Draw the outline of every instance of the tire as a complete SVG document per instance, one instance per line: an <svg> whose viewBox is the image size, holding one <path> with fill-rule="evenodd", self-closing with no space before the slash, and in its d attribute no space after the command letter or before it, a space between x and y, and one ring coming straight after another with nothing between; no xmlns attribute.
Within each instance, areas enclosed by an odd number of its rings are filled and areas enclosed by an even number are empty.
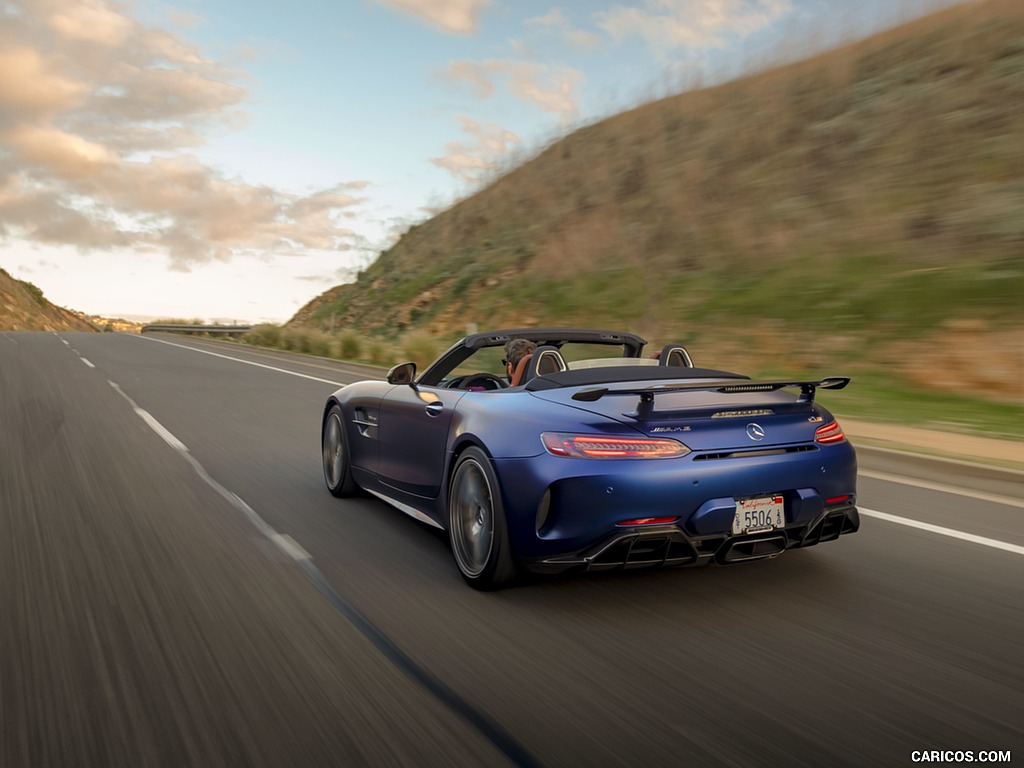
<svg viewBox="0 0 1024 768"><path fill-rule="evenodd" d="M347 497L353 495L359 489L351 471L351 459L347 442L342 411L339 405L335 404L331 408L324 419L321 438L324 476L329 491L336 497Z"/></svg>
<svg viewBox="0 0 1024 768"><path fill-rule="evenodd" d="M510 585L517 579L518 571L511 549L499 484L488 456L480 448L470 447L460 457L452 474L448 496L448 532L454 558L464 580L475 589L487 591Z"/></svg>

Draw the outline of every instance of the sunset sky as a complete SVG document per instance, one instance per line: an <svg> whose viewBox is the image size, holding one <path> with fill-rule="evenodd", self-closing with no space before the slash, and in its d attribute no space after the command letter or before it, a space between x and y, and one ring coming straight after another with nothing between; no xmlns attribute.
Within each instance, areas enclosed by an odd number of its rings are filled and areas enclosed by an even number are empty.
<svg viewBox="0 0 1024 768"><path fill-rule="evenodd" d="M101 315L284 321L315 295L352 277L413 222L421 221L574 128L653 98L808 53L948 3L937 1L823 0L382 0L194 0L118 3L101 0L0 0L0 268L35 284L56 304Z"/></svg>

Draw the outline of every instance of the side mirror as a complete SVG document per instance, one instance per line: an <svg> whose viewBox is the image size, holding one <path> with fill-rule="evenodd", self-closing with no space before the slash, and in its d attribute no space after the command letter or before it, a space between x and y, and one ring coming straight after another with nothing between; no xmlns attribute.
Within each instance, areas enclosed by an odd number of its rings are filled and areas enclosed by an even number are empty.
<svg viewBox="0 0 1024 768"><path fill-rule="evenodd" d="M387 375L387 383L394 385L411 385L415 382L416 366L414 362L407 362L399 364L390 369Z"/></svg>

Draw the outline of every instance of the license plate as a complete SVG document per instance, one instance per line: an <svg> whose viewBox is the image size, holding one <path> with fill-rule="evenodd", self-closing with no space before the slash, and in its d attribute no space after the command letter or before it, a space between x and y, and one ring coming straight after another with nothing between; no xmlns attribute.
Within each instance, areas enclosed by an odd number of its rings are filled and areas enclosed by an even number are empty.
<svg viewBox="0 0 1024 768"><path fill-rule="evenodd" d="M785 523L784 508L784 501L781 495L770 496L748 499L737 500L734 518L732 525L732 534L737 535L768 531L783 527Z"/></svg>

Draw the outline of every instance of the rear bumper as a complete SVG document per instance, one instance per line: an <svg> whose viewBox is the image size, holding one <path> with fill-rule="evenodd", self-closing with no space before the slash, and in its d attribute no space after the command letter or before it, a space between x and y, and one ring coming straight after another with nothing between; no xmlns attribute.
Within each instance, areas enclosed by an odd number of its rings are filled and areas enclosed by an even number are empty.
<svg viewBox="0 0 1024 768"><path fill-rule="evenodd" d="M720 535L693 536L688 534L678 525L653 526L623 529L592 546L580 551L544 558L523 559L521 565L531 572L551 574L574 570L587 571L618 570L706 565L712 563L725 565L774 558L788 549L806 547L837 539L841 535L856 532L859 528L859 515L854 505L829 508L810 523L791 525L772 531L742 536Z"/></svg>
<svg viewBox="0 0 1024 768"><path fill-rule="evenodd" d="M550 456L496 461L513 552L525 566L543 570L563 570L575 567L646 567L652 564L695 565L711 561L730 562L774 556L785 549L815 544L856 529L856 455L846 442L790 454L719 460L684 459L637 461L576 460ZM770 496L783 496L786 526L766 534L737 537L731 533L737 500ZM668 517L672 524L655 526L627 526L622 521ZM741 542L764 536L776 542L749 547ZM835 522L840 516L849 522Z"/></svg>

